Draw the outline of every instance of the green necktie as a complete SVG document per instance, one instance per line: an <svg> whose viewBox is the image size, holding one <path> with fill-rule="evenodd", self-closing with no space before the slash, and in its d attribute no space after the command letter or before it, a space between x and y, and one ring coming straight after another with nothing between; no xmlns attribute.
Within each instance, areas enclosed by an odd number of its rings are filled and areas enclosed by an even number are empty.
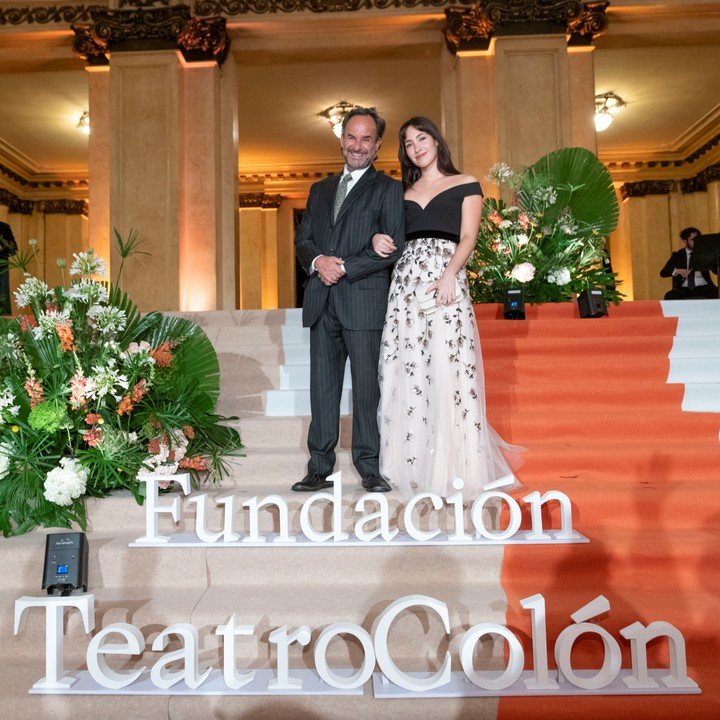
<svg viewBox="0 0 720 720"><path fill-rule="evenodd" d="M352 177L350 173L346 173L341 179L336 193L333 210L333 222L335 222L338 216L341 207L347 194L347 186Z"/></svg>

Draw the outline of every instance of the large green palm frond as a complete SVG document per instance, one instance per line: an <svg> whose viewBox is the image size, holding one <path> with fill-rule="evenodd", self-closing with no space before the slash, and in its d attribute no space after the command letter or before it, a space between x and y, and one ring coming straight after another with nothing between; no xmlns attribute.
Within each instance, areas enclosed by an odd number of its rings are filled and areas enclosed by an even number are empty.
<svg viewBox="0 0 720 720"><path fill-rule="evenodd" d="M220 370L216 351L204 331L196 324L188 319L155 313L151 313L143 319L143 326L146 331L140 339L145 340L155 347L167 340L178 343L173 353L173 370L188 383L200 391L208 394L215 403L219 394L220 382Z"/></svg>
<svg viewBox="0 0 720 720"><path fill-rule="evenodd" d="M522 207L530 209L534 207L533 193L541 186L552 186L557 192L557 201L545 209L544 218L548 225L552 225L565 209L569 209L575 220L593 226L600 235L607 237L617 227L619 208L610 173L595 155L585 148L574 147L553 151L539 160L528 169L523 182L518 192L518 204Z"/></svg>

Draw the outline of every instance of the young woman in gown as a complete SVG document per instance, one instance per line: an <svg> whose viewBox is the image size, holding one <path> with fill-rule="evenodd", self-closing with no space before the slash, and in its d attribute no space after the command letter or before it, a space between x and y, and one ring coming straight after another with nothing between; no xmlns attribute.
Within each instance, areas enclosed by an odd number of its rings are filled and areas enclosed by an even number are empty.
<svg viewBox="0 0 720 720"><path fill-rule="evenodd" d="M505 478L513 482L513 469L519 466L515 447L506 444L489 425L486 418L483 367L478 334L464 265L474 249L481 219L482 191L477 178L460 173L453 165L449 149L437 126L429 118L413 117L402 126L399 135L399 152L405 193L406 248L393 270L379 364L381 398L378 417L381 437L380 472L408 497L418 492L432 492L446 497L454 492L453 482L457 478L463 479L465 500L471 501L490 483ZM436 310L429 314L421 308L415 289L423 283L432 283L426 292L435 294ZM377 233L372 240L376 253L386 256L395 248L391 237Z"/></svg>

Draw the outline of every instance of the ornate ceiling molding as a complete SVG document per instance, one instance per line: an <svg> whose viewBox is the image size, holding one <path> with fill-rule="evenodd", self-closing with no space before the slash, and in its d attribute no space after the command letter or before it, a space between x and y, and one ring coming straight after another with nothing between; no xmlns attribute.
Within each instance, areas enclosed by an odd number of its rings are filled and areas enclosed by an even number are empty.
<svg viewBox="0 0 720 720"><path fill-rule="evenodd" d="M707 185L712 182L720 182L720 162L710 166L694 177L682 180L680 184L682 193L685 194L696 192L702 192L707 190Z"/></svg>
<svg viewBox="0 0 720 720"><path fill-rule="evenodd" d="M259 192L255 193L243 193L239 194L239 209L257 208L268 209L276 209L280 207L283 196L279 194L270 194Z"/></svg>
<svg viewBox="0 0 720 720"><path fill-rule="evenodd" d="M164 7L151 6L141 0L132 9L112 10L97 8L90 12L90 23L71 25L75 35L73 46L74 53L92 65L108 63L107 54L112 51L158 49L180 49L187 62L213 60L221 65L227 57L230 49L230 41L227 31L225 18L207 18L191 17L190 8L184 4Z"/></svg>
<svg viewBox="0 0 720 720"><path fill-rule="evenodd" d="M193 8L196 15L202 16L217 15L234 16L252 14L292 13L305 11L316 13L349 12L371 9L381 10L388 9L426 7L441 7L453 4L471 5L472 0L195 0Z"/></svg>
<svg viewBox="0 0 720 720"><path fill-rule="evenodd" d="M29 200L24 200L6 189L0 187L0 204L8 207L10 213L28 214L32 214L35 203Z"/></svg>
<svg viewBox="0 0 720 720"><path fill-rule="evenodd" d="M446 20L445 36L448 49L454 54L462 50L486 50L493 36L515 34L529 35L551 32L565 33L569 37L568 44L572 46L591 45L594 40L608 28L606 10L610 0L480 0L468 8L450 7L445 10Z"/></svg>
<svg viewBox="0 0 720 720"><path fill-rule="evenodd" d="M50 200L44 200L36 201L35 204L37 210L46 214L62 214L77 215L81 214L87 216L88 212L88 205L87 201L70 199L54 199Z"/></svg>
<svg viewBox="0 0 720 720"><path fill-rule="evenodd" d="M83 22L90 19L90 14L93 10L105 8L95 5L55 5L53 6L32 6L0 8L0 25L48 24L53 23L66 23Z"/></svg>
<svg viewBox="0 0 720 720"><path fill-rule="evenodd" d="M673 191L674 183L672 180L646 180L644 181L624 183L620 189L623 199L638 197L644 197L650 195L666 195Z"/></svg>

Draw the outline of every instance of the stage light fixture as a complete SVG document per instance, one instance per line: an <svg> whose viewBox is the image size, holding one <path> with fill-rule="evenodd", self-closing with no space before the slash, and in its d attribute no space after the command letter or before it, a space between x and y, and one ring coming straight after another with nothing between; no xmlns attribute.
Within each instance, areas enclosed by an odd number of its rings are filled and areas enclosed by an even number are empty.
<svg viewBox="0 0 720 720"><path fill-rule="evenodd" d="M59 595L66 596L76 591L86 592L88 583L88 551L86 535L80 532L63 532L61 533L51 533L46 536L45 561L42 588L47 590L48 595Z"/></svg>
<svg viewBox="0 0 720 720"><path fill-rule="evenodd" d="M581 318L596 318L608 315L605 300L601 290L597 288L587 288L579 294L577 298L579 311Z"/></svg>
<svg viewBox="0 0 720 720"><path fill-rule="evenodd" d="M504 318L514 320L525 320L525 309L524 294L522 289L516 288L506 290L506 293L504 303Z"/></svg>

